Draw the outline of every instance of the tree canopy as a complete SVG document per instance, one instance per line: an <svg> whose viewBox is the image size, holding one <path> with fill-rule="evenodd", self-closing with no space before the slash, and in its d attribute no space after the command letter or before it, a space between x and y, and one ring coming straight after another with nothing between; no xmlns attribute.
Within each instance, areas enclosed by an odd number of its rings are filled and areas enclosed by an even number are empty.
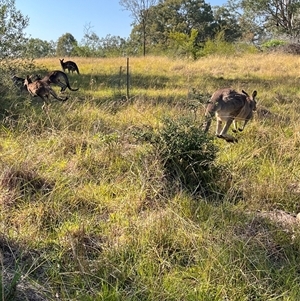
<svg viewBox="0 0 300 301"><path fill-rule="evenodd" d="M21 12L16 9L15 4L15 0L0 0L0 54L0 60L9 57L9 58L13 57L15 58L19 57L23 54L23 50L25 39L26 41L23 31L28 25L29 21L28 17L24 17Z"/></svg>
<svg viewBox="0 0 300 301"><path fill-rule="evenodd" d="M244 12L245 16L250 18L268 33L283 34L291 38L295 38L299 36L300 32L300 0L242 0L240 2L240 6Z"/></svg>
<svg viewBox="0 0 300 301"><path fill-rule="evenodd" d="M143 54L145 57L146 51L146 46L147 28L148 20L150 17L150 8L162 1L156 0L120 0L120 5L123 6L126 10L130 11L134 19L134 23L139 25L141 29L143 48Z"/></svg>
<svg viewBox="0 0 300 301"><path fill-rule="evenodd" d="M148 53L180 54L195 58L199 57L199 51L209 42L222 40L227 43L245 42L255 45L261 44L268 40L276 38L291 42L299 40L300 30L300 0L230 0L222 6L212 6L205 0L119 0L120 5L131 13L133 19L130 37L126 38L109 35L100 38L95 31L91 31L92 26L86 27L83 40L80 44L71 33L65 33L56 41L45 41L35 38L27 39L23 32L29 22L29 18L24 16L15 8L15 0L0 0L0 59L9 58L25 57L29 55L34 58L57 55L62 57L71 56L96 56L105 57L110 56L146 54L146 48Z"/></svg>
<svg viewBox="0 0 300 301"><path fill-rule="evenodd" d="M56 44L52 41L49 42L47 41L35 38L31 38L29 39L28 39L25 45L25 50L27 54L31 54L29 55L34 58L38 58L50 56L54 56L56 52Z"/></svg>
<svg viewBox="0 0 300 301"><path fill-rule="evenodd" d="M60 57L68 56L72 56L75 48L78 44L77 41L72 34L68 33L66 33L58 39L56 53L57 56L62 56Z"/></svg>

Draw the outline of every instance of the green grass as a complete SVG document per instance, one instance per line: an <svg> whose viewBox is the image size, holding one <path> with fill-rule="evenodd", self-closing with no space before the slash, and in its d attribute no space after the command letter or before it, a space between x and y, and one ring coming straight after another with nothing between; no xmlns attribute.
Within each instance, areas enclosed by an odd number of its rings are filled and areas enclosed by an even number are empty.
<svg viewBox="0 0 300 301"><path fill-rule="evenodd" d="M162 57L130 58L130 96L126 100L126 58L93 59L71 58L78 64L81 75L69 74L71 86L80 88L78 92L66 91L70 98L66 103L53 102L48 113L42 111L40 101L12 90L1 101L5 112L0 131L0 200L1 208L0 231L1 270L0 277L0 292L2 297L37 300L41 295L46 300L201 300L299 300L300 241L299 228L293 216L300 211L299 129L300 95L298 74L300 57L280 54L250 54L233 57L209 56L195 61L173 60ZM231 86L239 90L258 91L258 106L272 112L266 117L256 114L243 133L238 133L239 143L233 144L208 136L217 150L214 166L219 173L205 171L208 182L186 190L185 184L199 167L182 161L194 158L191 153L168 162L166 152L171 142L179 149L186 148L192 137L197 142L198 137L193 130L198 127L200 134L205 104L216 88ZM60 69L59 59L38 59L36 71L43 74L48 70ZM292 223L272 219L271 212L286 211ZM174 120L174 141L171 131L163 136L167 120ZM185 117L190 123L176 128ZM166 162L171 163L172 170L166 170ZM214 121L209 132L214 132Z"/></svg>

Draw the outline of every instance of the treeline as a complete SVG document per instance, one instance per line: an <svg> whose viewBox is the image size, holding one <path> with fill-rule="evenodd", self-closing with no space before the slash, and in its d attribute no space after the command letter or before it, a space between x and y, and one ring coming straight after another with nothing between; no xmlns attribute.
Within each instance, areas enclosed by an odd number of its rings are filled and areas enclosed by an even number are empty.
<svg viewBox="0 0 300 301"><path fill-rule="evenodd" d="M202 0L120 0L120 5L132 13L133 25L130 36L126 38L109 35L100 38L90 25L85 27L83 40L78 42L72 33L65 33L56 41L49 41L33 38L25 38L21 31L28 25L28 20L22 16L22 12L18 12L14 5L14 0L1 0L0 5L0 17L4 28L10 28L15 25L15 32L7 32L8 41L12 41L17 36L15 46L18 50L18 55L35 58L57 56L105 57L154 54L184 56L195 59L215 51L223 52L249 49L268 47L274 47L287 43L298 41L300 30L300 2L296 0L278 0L274 1L264 0L230 0L224 5L214 7ZM6 32L2 32L2 42L5 36ZM15 12L19 13L18 19L16 16ZM4 48L3 41L0 48Z"/></svg>
<svg viewBox="0 0 300 301"><path fill-rule="evenodd" d="M85 28L84 39L79 43L71 33L66 33L59 38L57 42L34 39L27 40L25 44L27 53L35 57L56 56L110 57L112 56L152 54L177 55L187 56L196 59L212 51L225 51L233 48L228 44L238 44L239 49L244 49L245 45L259 47L280 45L285 42L291 42L298 38L300 25L300 8L299 1L293 0L281 0L273 1L261 0L253 2L252 0L233 0L220 7L214 7L202 0L170 0L160 1L152 0L145 7L145 1L137 0L121 0L120 4L132 12L134 23L130 37L126 38L111 35L101 38L89 28Z"/></svg>

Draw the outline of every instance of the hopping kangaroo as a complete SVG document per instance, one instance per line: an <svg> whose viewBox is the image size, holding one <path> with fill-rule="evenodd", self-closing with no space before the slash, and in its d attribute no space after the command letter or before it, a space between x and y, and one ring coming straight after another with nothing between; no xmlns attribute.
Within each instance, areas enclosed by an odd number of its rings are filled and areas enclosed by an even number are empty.
<svg viewBox="0 0 300 301"><path fill-rule="evenodd" d="M224 139L228 142L239 142L236 138L226 133L227 132L232 122L234 126L234 132L237 132L237 122L244 122L242 126L238 128L239 131L243 131L243 130L248 122L252 117L253 113L256 109L256 102L255 98L257 95L257 91L253 91L251 98L246 92L242 90L242 94L230 88L224 88L216 91L212 96L207 106L205 114L206 120L203 126L204 132L208 132L214 114L217 120L216 132L216 136ZM222 122L226 123L222 129Z"/></svg>
<svg viewBox="0 0 300 301"><path fill-rule="evenodd" d="M61 92L65 91L66 89L67 88L72 91L77 91L79 88L74 89L70 87L69 80L67 74L59 70L55 70L44 76L46 77L41 78L41 76L37 76L37 79L42 81L48 84L48 85L53 84L55 84L61 87Z"/></svg>
<svg viewBox="0 0 300 301"><path fill-rule="evenodd" d="M37 81L32 82L31 78L27 75L26 79L24 81L24 85L27 89L31 96L36 97L40 97L44 102L42 108L48 107L49 103L49 96L50 94L56 99L60 101L65 101L69 98L67 96L63 99L58 97L54 91L52 89L47 83L40 80L35 80Z"/></svg>
<svg viewBox="0 0 300 301"><path fill-rule="evenodd" d="M72 61L68 61L64 62L64 59L59 59L60 61L61 66L64 72L65 72L66 69L68 69L68 72L69 74L71 70L73 74L74 71L76 71L78 75L79 73L80 75L78 67L76 63Z"/></svg>

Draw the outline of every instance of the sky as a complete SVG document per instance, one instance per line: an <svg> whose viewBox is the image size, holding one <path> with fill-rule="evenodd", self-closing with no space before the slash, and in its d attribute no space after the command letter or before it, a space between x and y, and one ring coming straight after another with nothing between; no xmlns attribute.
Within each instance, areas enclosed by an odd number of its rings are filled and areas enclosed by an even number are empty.
<svg viewBox="0 0 300 301"><path fill-rule="evenodd" d="M70 0L50 1L28 0L15 0L15 6L23 15L29 17L29 25L24 31L28 37L40 39L46 41L52 41L56 42L64 34L69 33L73 35L77 42L82 42L86 28L90 28L90 32L94 32L99 38L104 38L108 35L115 36L119 36L122 38L128 38L131 32L133 19L129 11L127 11L119 4L119 0ZM205 2L213 6L225 4L227 0L206 0Z"/></svg>

